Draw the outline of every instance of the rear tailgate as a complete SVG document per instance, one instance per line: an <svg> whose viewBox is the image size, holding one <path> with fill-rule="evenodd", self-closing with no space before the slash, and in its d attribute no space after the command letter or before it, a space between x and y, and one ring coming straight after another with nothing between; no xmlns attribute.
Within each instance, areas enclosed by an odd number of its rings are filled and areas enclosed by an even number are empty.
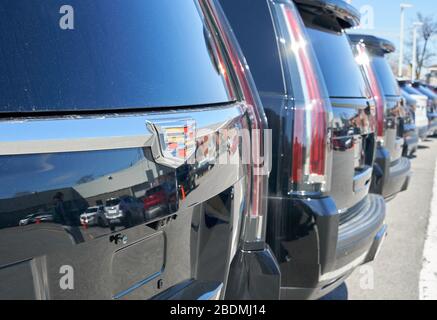
<svg viewBox="0 0 437 320"><path fill-rule="evenodd" d="M223 283L230 256L229 250L238 230L238 223L247 182L244 169L238 163L242 148L237 136L241 127L247 126L242 105L234 105L194 110L187 109L172 113L158 112L117 116L105 115L77 119L63 118L42 118L20 121L3 119L0 123L0 172L2 183L0 187L0 260L0 298L20 298L28 295L37 298L148 298L184 280L203 278ZM146 124L151 121L156 124L171 117L194 120L197 124L195 144L198 152L189 159L189 164L174 165L165 158L158 158L154 153L159 146L158 135ZM98 205L110 198L132 196L141 205L148 189L160 185L166 192L166 201L157 214L150 217L144 209L138 210L138 205L126 204L124 215L130 215L130 222L119 221L112 226L80 226L79 216L89 207ZM19 221L29 214L41 211L53 211L54 221L19 226ZM63 268L72 268L74 290L64 290L62 284ZM198 164L206 156L209 160L209 170L200 174ZM230 164L215 164L219 156ZM226 137L219 133L218 129L230 132ZM162 278L163 284L157 285Z"/></svg>
<svg viewBox="0 0 437 320"><path fill-rule="evenodd" d="M247 206L247 191L250 183L242 157L248 152L245 148L250 145L250 136L241 132L250 127L245 105L237 102L219 65L211 35L204 25L200 11L193 1L95 1L91 4L73 0L69 2L76 15L74 29L59 28L61 1L48 0L36 11L30 0L6 1L0 10L0 37L5 45L0 54L0 274L0 299L110 299L151 298L161 293L180 293L183 288L191 288L183 298L201 298L206 292L215 297L224 288L230 263L236 251L240 229L241 216ZM107 199L121 199L123 203L119 208L117 220L91 226L80 224L80 217L89 207L104 206ZM144 205L148 190L157 187L165 191L162 202L151 215ZM21 224L20 219L39 212L49 213L54 218Z"/></svg>
<svg viewBox="0 0 437 320"><path fill-rule="evenodd" d="M333 149L332 181L331 194L336 202L338 209L342 212L352 207L362 200L369 192L375 148L375 106L363 77L356 63L349 43L345 34L323 29L312 24L311 14L302 10L302 14L308 27L307 29L320 64L331 100L333 111L332 141Z"/></svg>

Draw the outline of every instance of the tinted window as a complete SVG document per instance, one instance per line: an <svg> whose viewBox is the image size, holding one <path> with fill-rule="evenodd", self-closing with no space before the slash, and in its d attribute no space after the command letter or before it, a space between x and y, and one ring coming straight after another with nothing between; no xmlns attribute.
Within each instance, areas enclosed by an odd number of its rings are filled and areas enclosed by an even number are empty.
<svg viewBox="0 0 437 320"><path fill-rule="evenodd" d="M63 30L60 26L64 14L58 13L66 1L54 0L37 1L31 0L2 0L0 7L0 112L124 108L191 105L226 102L230 100L222 78L211 56L210 46L207 42L201 17L194 0L110 0L97 0L89 1L71 0L67 2L74 10L74 21L64 21L63 26L74 26L73 30Z"/></svg>
<svg viewBox="0 0 437 320"><path fill-rule="evenodd" d="M246 58L257 87L260 91L280 93L284 92L284 85L277 43L273 25L267 1L239 0L219 0L222 6Z"/></svg>
<svg viewBox="0 0 437 320"><path fill-rule="evenodd" d="M356 62L347 36L343 33L339 33L325 32L308 27L308 33L310 37L325 79L326 84L330 97L345 97L360 98L369 96L368 89L362 74Z"/></svg>
<svg viewBox="0 0 437 320"><path fill-rule="evenodd" d="M400 95L399 88L396 80L392 70L387 60L382 56L372 56L372 66L376 72L379 81L385 95L390 96L396 96Z"/></svg>

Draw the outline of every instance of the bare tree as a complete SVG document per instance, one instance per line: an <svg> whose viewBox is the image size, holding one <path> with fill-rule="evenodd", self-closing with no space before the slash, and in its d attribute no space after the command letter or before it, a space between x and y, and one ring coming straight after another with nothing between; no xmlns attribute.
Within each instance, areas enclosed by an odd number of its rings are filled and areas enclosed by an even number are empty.
<svg viewBox="0 0 437 320"><path fill-rule="evenodd" d="M435 52L430 51L430 42L433 37L437 35L437 22L432 15L428 16L418 13L417 16L417 20L423 24L418 30L417 47L417 69L413 72L416 72L416 78L420 79L424 66L433 58L437 56ZM410 63L412 59L412 53L413 41L408 41L406 46L410 48L409 53L407 56L408 60L408 63Z"/></svg>

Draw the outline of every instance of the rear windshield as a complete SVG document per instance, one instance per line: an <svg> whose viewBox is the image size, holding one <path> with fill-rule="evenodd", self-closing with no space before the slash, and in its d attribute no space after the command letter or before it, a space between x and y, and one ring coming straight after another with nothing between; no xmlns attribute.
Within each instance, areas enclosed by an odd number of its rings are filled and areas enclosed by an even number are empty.
<svg viewBox="0 0 437 320"><path fill-rule="evenodd" d="M348 38L344 33L325 32L312 28L308 28L308 33L310 37L320 65L323 73L329 94L332 97L362 98L370 96L367 85L360 70L358 65L355 60Z"/></svg>
<svg viewBox="0 0 437 320"><path fill-rule="evenodd" d="M373 68L376 72L378 79L383 91L385 96L399 96L400 92L399 87L393 72L387 60L382 56L372 56L371 63Z"/></svg>
<svg viewBox="0 0 437 320"><path fill-rule="evenodd" d="M96 208L90 208L86 210L86 213L93 213L97 212L98 209Z"/></svg>
<svg viewBox="0 0 437 320"><path fill-rule="evenodd" d="M0 7L0 112L15 112L108 109L192 105L227 102L231 99L213 58L198 8L193 0L95 0L91 1L75 0L64 1L56 0L2 0Z"/></svg>

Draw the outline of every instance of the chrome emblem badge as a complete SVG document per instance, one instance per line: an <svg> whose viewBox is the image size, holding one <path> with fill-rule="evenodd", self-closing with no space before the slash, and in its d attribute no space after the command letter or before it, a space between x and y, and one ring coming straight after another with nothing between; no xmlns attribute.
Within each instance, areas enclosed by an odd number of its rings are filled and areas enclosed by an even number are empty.
<svg viewBox="0 0 437 320"><path fill-rule="evenodd" d="M171 119L167 120L163 120L153 121L150 123L155 129L158 135L159 141L160 152L162 156L161 162L173 166L178 166L183 164L192 156L193 156L196 150L196 122L192 119Z"/></svg>

